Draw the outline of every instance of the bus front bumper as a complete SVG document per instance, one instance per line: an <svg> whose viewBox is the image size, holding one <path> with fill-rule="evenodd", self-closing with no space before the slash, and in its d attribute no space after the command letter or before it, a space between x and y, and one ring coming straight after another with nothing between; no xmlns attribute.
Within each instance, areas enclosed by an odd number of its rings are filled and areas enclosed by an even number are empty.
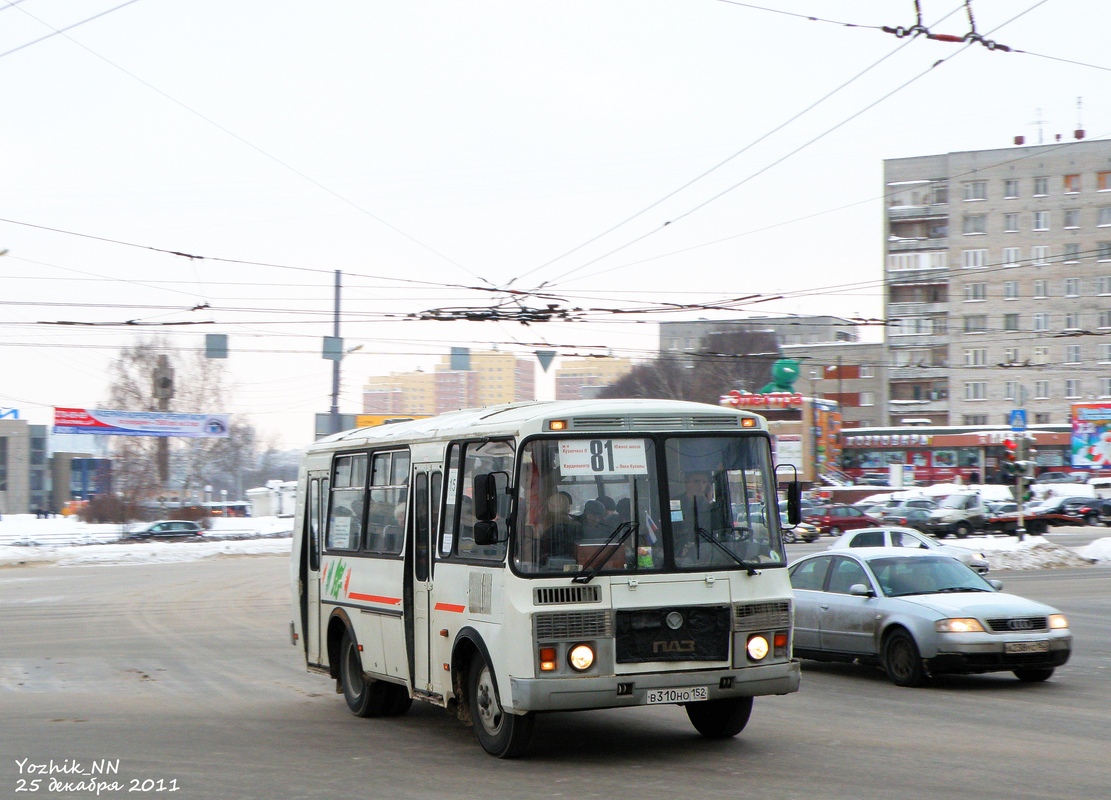
<svg viewBox="0 0 1111 800"><path fill-rule="evenodd" d="M709 700L737 697L787 694L798 691L801 676L800 663L796 658L791 661L739 669L726 669L676 673L670 672L578 677L511 678L512 707L506 702L506 709L518 713L537 711L563 711L647 705L650 690L706 687Z"/></svg>

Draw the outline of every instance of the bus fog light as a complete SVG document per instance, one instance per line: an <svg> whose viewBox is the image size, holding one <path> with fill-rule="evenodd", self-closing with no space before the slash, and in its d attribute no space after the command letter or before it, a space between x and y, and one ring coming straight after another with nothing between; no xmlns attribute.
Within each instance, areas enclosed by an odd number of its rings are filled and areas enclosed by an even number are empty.
<svg viewBox="0 0 1111 800"><path fill-rule="evenodd" d="M578 671L584 671L590 668L594 662L595 657L593 649L588 645L584 644L580 644L573 647L568 654L568 661L572 668Z"/></svg>
<svg viewBox="0 0 1111 800"><path fill-rule="evenodd" d="M749 658L754 661L759 661L765 658L768 654L770 649L768 641L763 635L753 635L748 640L746 648Z"/></svg>

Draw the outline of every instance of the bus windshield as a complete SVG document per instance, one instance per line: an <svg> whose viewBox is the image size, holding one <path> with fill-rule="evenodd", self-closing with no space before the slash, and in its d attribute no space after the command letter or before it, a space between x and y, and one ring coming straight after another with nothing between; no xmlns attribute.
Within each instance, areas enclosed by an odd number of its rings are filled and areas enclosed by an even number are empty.
<svg viewBox="0 0 1111 800"><path fill-rule="evenodd" d="M519 574L542 576L588 571L592 573L747 568L785 565L768 440L762 437L729 435L707 436L658 435L653 437L551 438L531 440L521 450L513 562Z"/></svg>

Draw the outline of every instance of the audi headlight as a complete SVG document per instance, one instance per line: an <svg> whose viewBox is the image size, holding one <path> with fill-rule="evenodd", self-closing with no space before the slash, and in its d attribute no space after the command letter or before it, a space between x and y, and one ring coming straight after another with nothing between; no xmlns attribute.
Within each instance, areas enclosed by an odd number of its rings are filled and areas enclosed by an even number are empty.
<svg viewBox="0 0 1111 800"><path fill-rule="evenodd" d="M580 644L573 647L568 654L568 662L573 669L581 672L590 668L594 662L595 656L592 647L586 644Z"/></svg>
<svg viewBox="0 0 1111 800"><path fill-rule="evenodd" d="M1048 619L1049 629L1068 629L1068 625L1067 618L1062 614L1051 614Z"/></svg>
<svg viewBox="0 0 1111 800"><path fill-rule="evenodd" d="M763 659L768 655L770 648L769 643L766 637L758 634L750 637L747 642L746 648L749 658L753 661L759 661Z"/></svg>
<svg viewBox="0 0 1111 800"><path fill-rule="evenodd" d="M935 625L936 632L957 633L984 632L984 628L978 620L974 618L952 618L948 619L938 620Z"/></svg>

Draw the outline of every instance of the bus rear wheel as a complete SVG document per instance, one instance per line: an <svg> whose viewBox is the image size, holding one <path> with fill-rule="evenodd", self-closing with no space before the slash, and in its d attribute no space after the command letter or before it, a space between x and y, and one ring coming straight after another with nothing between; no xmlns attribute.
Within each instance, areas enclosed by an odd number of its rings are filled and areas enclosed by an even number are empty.
<svg viewBox="0 0 1111 800"><path fill-rule="evenodd" d="M341 643L340 654L340 682L346 703L353 714L360 717L392 716L405 713L412 704L404 687L386 682L366 679L363 672L358 648L350 632L345 632Z"/></svg>
<svg viewBox="0 0 1111 800"><path fill-rule="evenodd" d="M491 669L481 653L475 653L468 674L468 701L472 726L480 743L486 752L499 758L517 758L525 753L530 739L534 722L534 713L519 715L507 713L502 707Z"/></svg>
<svg viewBox="0 0 1111 800"><path fill-rule="evenodd" d="M750 717L753 704L753 697L737 697L686 703L686 712L691 723L702 736L709 739L722 739L737 736L745 727Z"/></svg>

